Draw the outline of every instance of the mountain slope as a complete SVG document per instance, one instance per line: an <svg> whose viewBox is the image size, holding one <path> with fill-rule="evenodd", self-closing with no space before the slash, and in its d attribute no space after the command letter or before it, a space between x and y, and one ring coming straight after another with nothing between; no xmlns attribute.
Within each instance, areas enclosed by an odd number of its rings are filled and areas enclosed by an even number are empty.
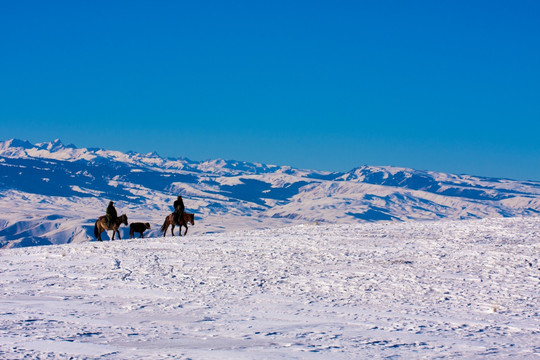
<svg viewBox="0 0 540 360"><path fill-rule="evenodd" d="M225 160L194 161L184 158L162 158L157 153L143 154L63 145L59 140L39 144L13 139L0 143L0 246L22 246L84 241L93 239L92 226L96 218L103 214L109 200L115 201L119 213L127 213L130 221L143 221L152 223L152 235L159 236L158 228L172 208L176 195L183 195L188 212L196 213L196 225L189 232L197 233L249 228L267 228L307 222L350 223L369 221L388 221L480 218L539 214L540 210L540 183L449 174L392 167L363 166L346 173L337 173L297 169L289 167ZM123 237L129 233L123 228Z"/></svg>

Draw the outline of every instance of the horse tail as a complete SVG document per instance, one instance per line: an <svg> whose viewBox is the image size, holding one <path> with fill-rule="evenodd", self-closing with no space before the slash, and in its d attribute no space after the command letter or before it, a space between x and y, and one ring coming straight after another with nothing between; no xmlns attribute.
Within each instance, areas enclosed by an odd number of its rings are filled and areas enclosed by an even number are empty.
<svg viewBox="0 0 540 360"><path fill-rule="evenodd" d="M94 234L97 239L99 237L98 226L98 221L96 221L94 229Z"/></svg>
<svg viewBox="0 0 540 360"><path fill-rule="evenodd" d="M167 217L164 222L162 226L161 227L161 232L165 232L168 224L167 223L168 217Z"/></svg>

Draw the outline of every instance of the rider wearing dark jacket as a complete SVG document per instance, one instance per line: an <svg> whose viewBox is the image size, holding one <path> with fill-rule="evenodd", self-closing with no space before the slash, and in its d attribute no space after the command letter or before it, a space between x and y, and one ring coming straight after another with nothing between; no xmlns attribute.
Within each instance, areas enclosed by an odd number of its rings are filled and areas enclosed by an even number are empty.
<svg viewBox="0 0 540 360"><path fill-rule="evenodd" d="M114 206L113 205L113 201L110 201L110 202L106 210L107 225L110 226L114 223L116 222L117 216L117 212Z"/></svg>
<svg viewBox="0 0 540 360"><path fill-rule="evenodd" d="M178 222L178 221L183 215L185 208L182 197L180 196L178 196L177 200L173 203L174 209L174 219L177 224Z"/></svg>

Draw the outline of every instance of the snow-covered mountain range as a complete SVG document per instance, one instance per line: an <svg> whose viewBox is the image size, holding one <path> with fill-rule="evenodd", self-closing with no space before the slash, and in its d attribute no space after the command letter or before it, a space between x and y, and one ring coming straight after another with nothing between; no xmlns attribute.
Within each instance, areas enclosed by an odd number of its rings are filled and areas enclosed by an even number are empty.
<svg viewBox="0 0 540 360"><path fill-rule="evenodd" d="M363 166L344 173L295 169L291 167L225 160L194 161L184 158L164 158L155 153L144 154L64 145L59 140L36 144L13 139L0 143L0 247L14 247L88 241L93 239L93 225L97 217L104 214L107 203L113 199L119 214L126 213L130 221L150 222L152 227L149 236L159 236L159 226L172 210L172 204L178 194L183 196L187 211L196 213L196 225L189 229L190 233L220 232L225 230L282 227L286 225L309 223L352 223L370 221L389 221L482 218L540 214L540 182L499 179L390 167ZM122 227L122 237L128 237L128 229Z"/></svg>

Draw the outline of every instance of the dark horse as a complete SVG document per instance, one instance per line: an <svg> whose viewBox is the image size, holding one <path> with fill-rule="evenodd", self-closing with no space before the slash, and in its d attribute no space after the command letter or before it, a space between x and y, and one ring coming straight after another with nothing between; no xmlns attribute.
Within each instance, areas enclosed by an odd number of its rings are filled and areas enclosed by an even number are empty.
<svg viewBox="0 0 540 360"><path fill-rule="evenodd" d="M183 225L186 229L184 236L187 234L188 229L187 222L191 223L191 225L195 225L194 218L194 214L184 212L183 217L178 219L178 223L174 221L174 213L172 213L166 217L165 221L160 229L164 233L164 237L166 236L166 232L169 226L172 225L171 232L172 236L174 236L174 231L175 225L179 225L179 236L182 236L181 231Z"/></svg>
<svg viewBox="0 0 540 360"><path fill-rule="evenodd" d="M140 238L144 238L144 233L147 229L151 229L151 227L149 223L144 223L136 222L130 224L130 239L135 238L135 232L140 233Z"/></svg>
<svg viewBox="0 0 540 360"><path fill-rule="evenodd" d="M118 233L118 238L121 239L119 228L121 224L128 225L128 219L126 214L123 214L116 219L115 223L111 227L107 226L106 216L99 217L95 224L94 230L94 234L96 238L102 242L101 233L106 230L113 230L113 234L111 240L115 240L115 233Z"/></svg>

